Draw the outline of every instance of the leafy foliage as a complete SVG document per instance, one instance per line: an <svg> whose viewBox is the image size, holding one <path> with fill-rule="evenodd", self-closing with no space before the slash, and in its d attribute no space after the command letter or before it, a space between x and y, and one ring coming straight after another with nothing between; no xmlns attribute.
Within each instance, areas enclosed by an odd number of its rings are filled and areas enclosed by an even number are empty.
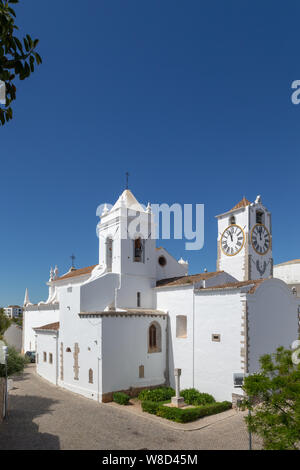
<svg viewBox="0 0 300 470"><path fill-rule="evenodd" d="M191 389L186 389L182 390L180 394L184 399L186 404L197 406L215 403L215 400L213 396L207 393L202 393L198 391L198 390L194 388L189 388Z"/></svg>
<svg viewBox="0 0 300 470"><path fill-rule="evenodd" d="M5 83L6 91L6 103L2 109L0 105L0 125L3 125L12 118L13 114L11 104L16 98L16 89L15 80L17 76L21 80L28 78L35 69L35 65L39 65L43 62L36 50L38 43L38 39L33 40L28 33L21 41L14 34L18 28L15 24L16 13L10 5L19 3L19 0L0 0L0 80Z"/></svg>
<svg viewBox="0 0 300 470"><path fill-rule="evenodd" d="M19 373L23 371L25 365L29 362L27 358L24 356L18 353L14 347L9 346L8 349L7 366L7 370L8 376L10 376ZM5 366L1 364L0 367L0 377L4 377L5 375Z"/></svg>
<svg viewBox="0 0 300 470"><path fill-rule="evenodd" d="M182 423L190 422L209 415L215 414L231 409L232 405L230 402L218 402L210 404L194 407L196 408L181 408L169 407L165 406L161 403L154 402L150 401L142 401L142 407L143 411L177 422Z"/></svg>
<svg viewBox="0 0 300 470"><path fill-rule="evenodd" d="M263 440L264 449L269 450L288 450L300 448L300 364L294 364L292 358L293 351L279 347L273 355L265 355L260 358L261 372L245 378L244 389L249 398L245 400L244 405L253 411L252 416L246 418L247 423L250 430L260 436Z"/></svg>
<svg viewBox="0 0 300 470"><path fill-rule="evenodd" d="M148 389L144 390L139 393L138 398L139 400L144 401L160 402L170 400L174 395L175 397L175 391L173 388L169 387L158 387L160 388L152 389Z"/></svg>
<svg viewBox="0 0 300 470"><path fill-rule="evenodd" d="M128 405L130 398L126 393L120 392L115 392L113 395L113 401L121 405Z"/></svg>
<svg viewBox="0 0 300 470"><path fill-rule="evenodd" d="M0 340L3 339L3 336L6 330L8 329L11 324L11 320L6 316L3 309L0 309Z"/></svg>

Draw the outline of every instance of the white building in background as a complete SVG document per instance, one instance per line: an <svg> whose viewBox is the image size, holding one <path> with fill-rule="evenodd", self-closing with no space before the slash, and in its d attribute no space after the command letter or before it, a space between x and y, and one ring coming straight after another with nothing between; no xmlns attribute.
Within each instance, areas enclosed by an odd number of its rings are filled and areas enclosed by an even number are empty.
<svg viewBox="0 0 300 470"><path fill-rule="evenodd" d="M4 312L6 315L8 317L12 319L13 318L18 318L22 317L23 313L23 307L21 307L17 305L11 305L5 308L4 307Z"/></svg>
<svg viewBox="0 0 300 470"><path fill-rule="evenodd" d="M274 276L277 278L282 280L291 287L293 291L296 295L300 296L300 259L294 259L296 260L291 260L274 266Z"/></svg>
<svg viewBox="0 0 300 470"><path fill-rule="evenodd" d="M271 216L258 197L254 204L244 199L231 210L218 217L218 255L216 272L188 275L188 264L182 260L176 261L164 248L156 248L154 239L141 236L140 232L134 234L133 238L124 237L129 227L128 209L138 211L142 225L147 226L150 234L154 227L154 218L149 204L145 211L130 191L126 189L111 210L104 210L98 226L99 240L99 263L83 269L71 268L69 272L59 277L57 268L50 272L48 300L37 305L30 304L27 291L25 299L23 350L37 350L37 372L53 383L100 402L111 401L113 392L122 390L134 393L145 387L167 384L174 386L174 368L182 368L181 384L183 388L193 387L212 394L218 400L231 400L236 392L233 385L233 373L255 372L258 368L260 355L274 351L280 345L288 347L298 336L298 311L300 300L283 281L272 278L273 269Z"/></svg>

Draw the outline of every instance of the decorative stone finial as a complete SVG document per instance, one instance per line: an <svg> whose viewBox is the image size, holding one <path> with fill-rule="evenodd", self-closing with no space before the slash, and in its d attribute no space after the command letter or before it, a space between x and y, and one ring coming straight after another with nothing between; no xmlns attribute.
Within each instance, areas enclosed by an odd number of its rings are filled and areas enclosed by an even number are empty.
<svg viewBox="0 0 300 470"><path fill-rule="evenodd" d="M105 203L102 214L101 213L102 216L106 215L109 211L107 204Z"/></svg>
<svg viewBox="0 0 300 470"><path fill-rule="evenodd" d="M152 211L150 202L149 201L146 209L147 214L148 213L151 213Z"/></svg>
<svg viewBox="0 0 300 470"><path fill-rule="evenodd" d="M26 288L25 293L24 303L23 306L25 307L29 305L33 305L30 302L29 298L28 289L29 288Z"/></svg>
<svg viewBox="0 0 300 470"><path fill-rule="evenodd" d="M54 279L55 281L58 277L59 271L57 265L55 265L54 274Z"/></svg>
<svg viewBox="0 0 300 470"><path fill-rule="evenodd" d="M54 272L52 267L51 266L50 273L49 282L53 281L54 277Z"/></svg>
<svg viewBox="0 0 300 470"><path fill-rule="evenodd" d="M255 204L261 204L262 203L261 196L262 195L257 195L255 202Z"/></svg>

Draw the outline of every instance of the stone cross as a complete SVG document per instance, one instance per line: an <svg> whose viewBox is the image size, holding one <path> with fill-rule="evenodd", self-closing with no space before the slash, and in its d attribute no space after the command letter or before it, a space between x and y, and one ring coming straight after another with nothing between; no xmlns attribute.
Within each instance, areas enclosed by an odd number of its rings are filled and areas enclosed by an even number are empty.
<svg viewBox="0 0 300 470"><path fill-rule="evenodd" d="M180 383L181 369L175 368L177 369L174 369L175 382L175 386L176 396L174 397L172 397L171 401L172 405L176 407L180 407L184 406L184 398L182 397L180 397Z"/></svg>

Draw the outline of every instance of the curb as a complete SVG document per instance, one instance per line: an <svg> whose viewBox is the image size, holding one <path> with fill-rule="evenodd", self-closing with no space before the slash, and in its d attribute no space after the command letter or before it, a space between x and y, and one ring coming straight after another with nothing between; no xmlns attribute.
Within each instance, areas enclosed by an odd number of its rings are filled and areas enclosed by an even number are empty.
<svg viewBox="0 0 300 470"><path fill-rule="evenodd" d="M113 403L105 403L104 405L120 410L126 413L140 417L163 425L174 430L178 431L191 432L200 430L213 425L237 415L239 413L234 410L228 410L224 412L202 418L194 422L194 426L192 423L181 423L183 424L172 422L160 417L143 412L131 410L127 407ZM209 417L211 420L210 422ZM215 419L212 418L215 417Z"/></svg>

